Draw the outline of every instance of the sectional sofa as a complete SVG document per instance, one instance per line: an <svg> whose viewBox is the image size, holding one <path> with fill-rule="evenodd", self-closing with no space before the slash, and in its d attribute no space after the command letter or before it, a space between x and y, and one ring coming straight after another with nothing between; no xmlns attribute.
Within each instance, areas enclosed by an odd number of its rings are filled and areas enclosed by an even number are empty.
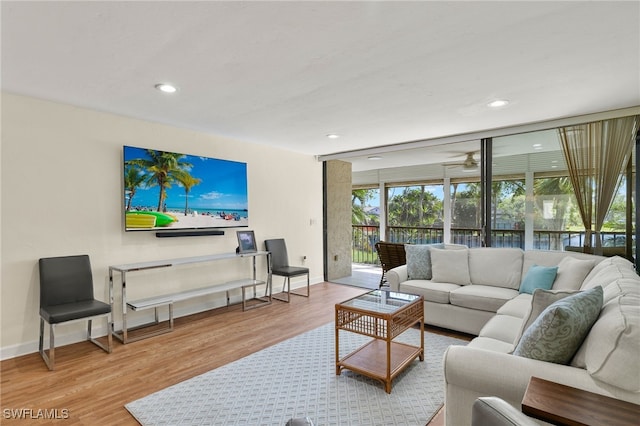
<svg viewBox="0 0 640 426"><path fill-rule="evenodd" d="M635 403L640 405L640 279L629 261L619 257L610 258L570 252L527 251L511 248L468 248L456 245L407 246L407 264L387 272L387 279L392 290L424 295L425 323L477 335L467 346L451 346L444 355L446 391L445 412L446 424L450 426L470 425L473 402L479 397L496 396L519 408L530 377L534 376Z"/></svg>

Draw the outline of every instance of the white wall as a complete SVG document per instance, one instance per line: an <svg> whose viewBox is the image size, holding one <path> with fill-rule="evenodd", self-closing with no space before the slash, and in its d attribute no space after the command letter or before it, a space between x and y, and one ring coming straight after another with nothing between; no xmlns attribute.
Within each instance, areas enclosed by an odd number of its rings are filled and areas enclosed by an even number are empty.
<svg viewBox="0 0 640 426"><path fill-rule="evenodd" d="M235 229L226 229L224 236L157 238L153 232L124 233L122 221L122 145L131 145L246 162L248 170L249 198L249 228L254 230L261 249L265 238L286 237L290 260L294 264L301 264L301 257L306 255L312 283L322 281L322 167L313 157L225 138L31 98L2 93L2 149L1 236L2 240L1 299L1 359L37 351L39 316L38 258L85 253L91 256L96 297L106 301L108 296L108 265L150 260L230 252L237 246ZM250 264L246 258L128 275L128 295L134 298L240 278L250 273ZM176 311L181 315L224 304L224 294L177 304ZM58 327L57 343L61 344L81 340L84 323ZM131 315L133 322L145 322L150 312ZM261 274L267 267L261 259L258 270ZM280 288L281 280L275 279L276 288ZM233 295L233 301L238 301L238 293Z"/></svg>

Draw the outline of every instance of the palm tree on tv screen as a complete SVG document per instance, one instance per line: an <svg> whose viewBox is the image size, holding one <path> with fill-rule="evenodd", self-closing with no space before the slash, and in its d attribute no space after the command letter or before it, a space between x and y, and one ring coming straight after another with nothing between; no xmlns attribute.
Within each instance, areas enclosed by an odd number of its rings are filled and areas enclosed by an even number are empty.
<svg viewBox="0 0 640 426"><path fill-rule="evenodd" d="M198 178L195 178L188 173L180 171L175 175L175 179L179 182L177 183L184 188L185 192L185 204L184 215L187 216L189 208L188 207L188 203L189 193L192 187L199 184L202 180Z"/></svg>
<svg viewBox="0 0 640 426"><path fill-rule="evenodd" d="M146 152L150 159L145 159L141 158L129 160L126 165L136 165L142 167L148 172L145 183L149 187L158 186L160 190L158 202L157 211L161 211L166 198L166 190L171 187L172 183L177 180L177 175L188 172L194 165L180 160L187 155L148 149Z"/></svg>
<svg viewBox="0 0 640 426"><path fill-rule="evenodd" d="M145 179L145 176L138 167L134 166L132 167L127 167L124 178L124 184L125 190L129 195L126 207L126 211L130 211L131 206L133 197L134 197L138 187L142 185Z"/></svg>

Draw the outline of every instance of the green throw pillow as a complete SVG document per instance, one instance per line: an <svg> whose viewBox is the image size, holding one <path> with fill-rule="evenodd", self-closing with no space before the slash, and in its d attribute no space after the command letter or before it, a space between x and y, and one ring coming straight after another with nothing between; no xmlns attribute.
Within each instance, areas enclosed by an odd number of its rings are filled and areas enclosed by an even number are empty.
<svg viewBox="0 0 640 426"><path fill-rule="evenodd" d="M440 248L444 248L444 244L433 244L425 245L405 244L405 250L407 266L407 271L409 279L423 279L430 280L432 277L432 273L430 249L431 247Z"/></svg>
<svg viewBox="0 0 640 426"><path fill-rule="evenodd" d="M561 364L568 364L581 345L593 324L599 316L603 302L603 291L601 285L564 298L548 306L531 325L524 332L513 354L517 356Z"/></svg>
<svg viewBox="0 0 640 426"><path fill-rule="evenodd" d="M551 289L557 274L558 266L551 267L539 266L535 264L530 267L520 286L519 293L525 293L532 294L535 289L539 288L547 290Z"/></svg>

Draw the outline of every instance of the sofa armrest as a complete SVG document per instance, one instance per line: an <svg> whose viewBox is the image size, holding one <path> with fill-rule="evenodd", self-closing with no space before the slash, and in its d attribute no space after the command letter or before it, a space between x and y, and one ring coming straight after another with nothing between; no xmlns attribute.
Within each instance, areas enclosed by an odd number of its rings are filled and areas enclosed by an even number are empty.
<svg viewBox="0 0 640 426"><path fill-rule="evenodd" d="M386 272L386 276L389 286L392 291L400 291L400 284L408 279L407 265L405 264L392 269Z"/></svg>
<svg viewBox="0 0 640 426"><path fill-rule="evenodd" d="M525 358L503 353L461 346L449 346L443 358L446 391L445 402L445 420L447 426L462 426L471 424L472 405L478 397L493 396L501 398L516 407L520 406L531 376L537 377L596 393L633 402L634 397L630 393L594 380L584 369Z"/></svg>
<svg viewBox="0 0 640 426"><path fill-rule="evenodd" d="M521 412L519 408L516 408L502 399L495 397L481 397L474 402L472 410L472 426L539 426L546 423L537 421Z"/></svg>

